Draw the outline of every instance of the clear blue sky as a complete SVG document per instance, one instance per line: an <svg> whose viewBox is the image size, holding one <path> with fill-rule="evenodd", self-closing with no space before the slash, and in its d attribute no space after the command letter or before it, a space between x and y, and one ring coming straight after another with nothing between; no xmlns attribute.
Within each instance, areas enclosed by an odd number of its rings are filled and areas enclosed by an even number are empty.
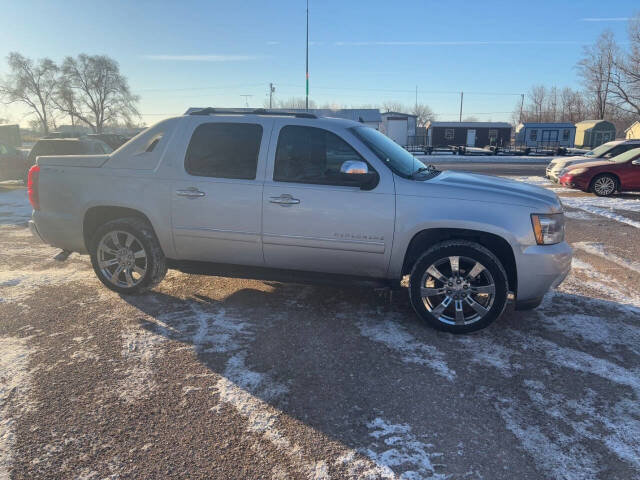
<svg viewBox="0 0 640 480"><path fill-rule="evenodd" d="M311 98L318 103L334 102L351 106L382 103L385 99L414 104L416 84L420 102L429 104L441 120L457 119L459 95L445 92L465 91L464 116L507 121L520 96L503 95L525 93L533 83L563 86L578 86L575 64L581 54L582 45L593 42L603 29L611 28L620 42L626 41L626 22L622 20L640 10L637 0L534 1L402 1L310 0L310 60ZM141 96L140 108L145 122L152 123L164 117L184 112L189 106L244 106L243 94L250 94L250 106L262 107L271 81L279 98L304 97L305 39L305 0L191 1L174 2L66 1L3 1L0 18L0 75L6 74L6 55L14 50L34 58L46 56L56 60L83 52L110 55L118 61L134 92ZM12 107L0 107L0 114L21 122L22 112ZM500 95L476 94L472 92L504 93Z"/></svg>

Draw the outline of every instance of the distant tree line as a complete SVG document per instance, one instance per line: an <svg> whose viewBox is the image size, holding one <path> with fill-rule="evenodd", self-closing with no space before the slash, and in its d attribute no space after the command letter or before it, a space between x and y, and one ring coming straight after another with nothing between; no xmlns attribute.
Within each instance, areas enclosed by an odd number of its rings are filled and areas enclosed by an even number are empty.
<svg viewBox="0 0 640 480"><path fill-rule="evenodd" d="M380 104L353 106L348 106L343 104L331 103L326 103L318 106L316 102L310 99L309 104L309 109L325 109L336 110L348 108L376 108L383 112L389 111L417 115L417 126L424 126L427 122L435 119L436 117L432 110L428 105L419 103L416 105L409 106L397 101L387 101ZM305 98L296 97L292 97L288 99L275 99L272 103L272 108L289 109L305 109ZM265 108L269 108L269 102L267 99L264 103Z"/></svg>
<svg viewBox="0 0 640 480"><path fill-rule="evenodd" d="M66 117L72 125L88 125L95 133L101 133L105 126L119 122L129 125L140 115L137 109L138 96L131 93L126 77L120 73L118 62L108 56L80 54L76 57L66 57L60 65L48 58L33 60L13 51L7 58L9 73L6 77L0 80L0 99L7 104L22 104L34 117L31 127L38 126L46 134Z"/></svg>
<svg viewBox="0 0 640 480"><path fill-rule="evenodd" d="M584 47L583 56L576 65L582 84L582 89L562 88L555 86L535 85L530 88L524 103L519 102L514 111L513 116L514 124L523 121L548 122L565 121L573 123L588 119L605 119L613 122L620 131L634 121L640 119L640 14L636 14L628 23L628 42L621 46L616 43L613 33L606 29L598 38L594 44Z"/></svg>

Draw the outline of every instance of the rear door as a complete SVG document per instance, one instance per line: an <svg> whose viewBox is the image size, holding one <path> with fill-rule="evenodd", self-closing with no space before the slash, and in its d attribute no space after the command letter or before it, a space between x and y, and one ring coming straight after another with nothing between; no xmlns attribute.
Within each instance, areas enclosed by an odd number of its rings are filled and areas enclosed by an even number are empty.
<svg viewBox="0 0 640 480"><path fill-rule="evenodd" d="M274 127L267 178L263 195L263 245L265 264L269 267L374 277L385 277L388 267L393 237L395 206L393 180L389 171L379 172L381 179L377 186L368 191L344 183L339 174L341 164L348 160L364 161L363 157L340 135L344 131L334 131L309 125L284 125Z"/></svg>
<svg viewBox="0 0 640 480"><path fill-rule="evenodd" d="M261 239L261 220L264 167L272 123L271 119L231 117L226 119L214 119L194 126L184 160L176 162L179 178L173 185L171 218L175 246L179 259L246 265L263 265Z"/></svg>

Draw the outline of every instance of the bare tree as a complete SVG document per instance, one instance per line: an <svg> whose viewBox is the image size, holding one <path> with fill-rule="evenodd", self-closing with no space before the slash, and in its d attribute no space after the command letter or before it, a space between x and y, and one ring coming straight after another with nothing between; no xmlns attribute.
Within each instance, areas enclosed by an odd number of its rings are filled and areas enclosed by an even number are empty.
<svg viewBox="0 0 640 480"><path fill-rule="evenodd" d="M101 133L105 125L120 120L130 122L133 117L139 117L139 113L136 107L139 97L131 93L127 80L120 72L118 63L109 56L80 54L77 58L67 57L64 61L62 67L64 81L56 96L57 100L56 107L67 114L76 118L87 124L97 133Z"/></svg>
<svg viewBox="0 0 640 480"><path fill-rule="evenodd" d="M528 108L528 112L534 117L535 121L539 122L543 121L543 113L547 95L547 91L545 85L535 85L532 86L528 95L530 103Z"/></svg>
<svg viewBox="0 0 640 480"><path fill-rule="evenodd" d="M27 106L31 113L36 115L44 133L48 133L52 118L51 114L53 107L52 98L58 82L58 66L51 60L46 57L35 62L16 52L11 52L7 58L10 73L6 79L0 83L0 94L6 103L21 103Z"/></svg>
<svg viewBox="0 0 640 480"><path fill-rule="evenodd" d="M277 100L277 99L273 101L273 107L283 109L305 109L305 97L292 97L285 100ZM309 108L313 109L317 108L316 103L310 99L309 102ZM265 102L265 108L268 108L268 99Z"/></svg>
<svg viewBox="0 0 640 480"><path fill-rule="evenodd" d="M615 59L616 68L612 78L612 93L613 101L617 107L629 113L640 115L640 14L638 14L629 21L628 31L630 43L630 49L626 52L619 52Z"/></svg>
<svg viewBox="0 0 640 480"><path fill-rule="evenodd" d="M595 115L598 119L604 119L606 114L609 94L611 90L611 84L614 71L617 48L613 34L610 30L605 30L598 38L594 45L584 47L584 56L578 63L578 69L583 81L584 86L592 101Z"/></svg>
<svg viewBox="0 0 640 480"><path fill-rule="evenodd" d="M412 108L411 113L416 116L417 127L424 127L428 121L435 120L435 114L429 106L425 104L418 104Z"/></svg>
<svg viewBox="0 0 640 480"><path fill-rule="evenodd" d="M392 112L405 113L409 111L409 110L405 105L400 102L396 101L386 101L382 103L381 110L384 112Z"/></svg>

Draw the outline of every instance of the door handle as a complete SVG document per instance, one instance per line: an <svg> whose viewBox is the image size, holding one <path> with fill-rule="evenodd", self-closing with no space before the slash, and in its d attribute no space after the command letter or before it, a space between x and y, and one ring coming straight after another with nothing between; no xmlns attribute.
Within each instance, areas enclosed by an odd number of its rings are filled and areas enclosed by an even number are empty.
<svg viewBox="0 0 640 480"><path fill-rule="evenodd" d="M179 196L190 198L196 198L203 197L207 194L206 193L201 191L194 187L191 187L187 189L180 189L176 190L176 194Z"/></svg>
<svg viewBox="0 0 640 480"><path fill-rule="evenodd" d="M279 204L284 206L289 205L299 204L300 200L291 196L290 194L283 194L278 197L270 197L269 202Z"/></svg>

